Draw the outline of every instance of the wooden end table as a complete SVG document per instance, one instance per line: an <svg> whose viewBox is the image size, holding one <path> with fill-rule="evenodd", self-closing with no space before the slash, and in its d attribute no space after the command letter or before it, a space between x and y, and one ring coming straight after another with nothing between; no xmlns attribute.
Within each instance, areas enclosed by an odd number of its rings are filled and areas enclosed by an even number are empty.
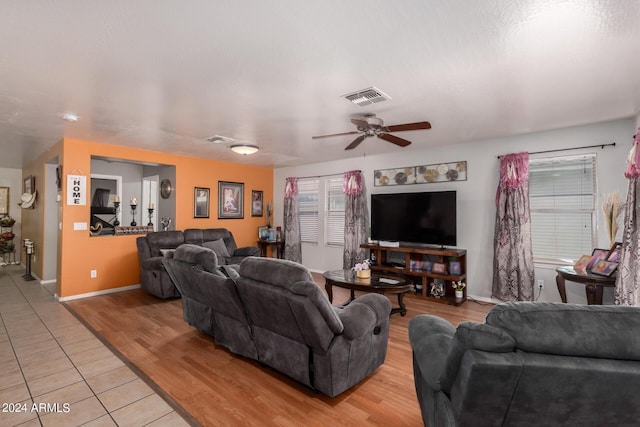
<svg viewBox="0 0 640 427"><path fill-rule="evenodd" d="M332 271L327 271L322 275L325 279L325 287L330 302L333 303L333 296L332 287L334 286L350 290L350 299L342 305L346 305L355 299L355 291L384 294L397 294L399 307L395 307L391 310L391 314L398 313L405 317L407 311L403 300L404 294L414 290L413 281L401 276L383 274L372 272L370 279L360 279L356 276L356 272L352 270L334 270Z"/></svg>
<svg viewBox="0 0 640 427"><path fill-rule="evenodd" d="M603 287L611 287L615 286L616 274L609 276L605 276L597 275L585 272L584 273L576 272L572 266L562 266L555 269L557 273L556 281L557 287L563 303L567 303L565 284L565 280L578 283L585 284L585 289L588 305L602 305L603 295Z"/></svg>

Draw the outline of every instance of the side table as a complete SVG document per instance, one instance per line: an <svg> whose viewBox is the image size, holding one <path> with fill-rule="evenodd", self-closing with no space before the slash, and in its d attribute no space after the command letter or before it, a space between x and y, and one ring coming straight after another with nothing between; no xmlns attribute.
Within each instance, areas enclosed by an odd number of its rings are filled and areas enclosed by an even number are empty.
<svg viewBox="0 0 640 427"><path fill-rule="evenodd" d="M259 239L257 242L257 244L260 249L261 254L262 258L267 256L267 247L271 246L273 248L273 252L276 256L276 258L282 259L284 254L284 240L276 241L272 241Z"/></svg>
<svg viewBox="0 0 640 427"><path fill-rule="evenodd" d="M603 295L603 287L611 287L615 286L616 277L616 273L609 277L605 276L597 275L586 272L576 272L572 266L561 266L556 269L557 275L556 282L559 293L563 303L567 303L566 291L565 286L565 281L569 281L584 284L588 305L602 305Z"/></svg>

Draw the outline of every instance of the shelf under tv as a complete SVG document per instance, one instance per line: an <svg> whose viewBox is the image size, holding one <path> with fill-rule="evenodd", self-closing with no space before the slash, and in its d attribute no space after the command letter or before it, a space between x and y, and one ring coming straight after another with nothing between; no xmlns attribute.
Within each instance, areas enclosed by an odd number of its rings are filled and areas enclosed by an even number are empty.
<svg viewBox="0 0 640 427"><path fill-rule="evenodd" d="M416 292L416 295L434 302L457 306L466 302L467 288L463 289L463 298L456 298L454 288L450 285L455 281L466 281L466 250L462 249L426 247L419 247L404 245L396 246L384 246L376 244L361 244L361 248L369 249L375 254L376 264L371 267L375 271L391 272L408 276L414 278L414 283L423 285L421 292ZM460 262L460 274L458 275L436 273L429 271L411 269L412 261L421 261L426 257L435 262L443 263L449 272L451 261ZM439 298L432 295L430 287L434 279L440 279L444 281L445 295ZM397 252L404 253L404 267L390 264L387 260L388 252Z"/></svg>

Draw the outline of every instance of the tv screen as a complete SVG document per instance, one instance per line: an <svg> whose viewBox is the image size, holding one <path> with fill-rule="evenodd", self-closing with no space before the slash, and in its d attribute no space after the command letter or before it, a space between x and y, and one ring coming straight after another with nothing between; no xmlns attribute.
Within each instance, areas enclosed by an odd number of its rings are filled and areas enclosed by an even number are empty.
<svg viewBox="0 0 640 427"><path fill-rule="evenodd" d="M371 194L371 238L375 240L396 241L411 244L421 244L445 246L456 246L457 242L456 221L456 191L440 191L436 192L403 193L387 194Z"/></svg>

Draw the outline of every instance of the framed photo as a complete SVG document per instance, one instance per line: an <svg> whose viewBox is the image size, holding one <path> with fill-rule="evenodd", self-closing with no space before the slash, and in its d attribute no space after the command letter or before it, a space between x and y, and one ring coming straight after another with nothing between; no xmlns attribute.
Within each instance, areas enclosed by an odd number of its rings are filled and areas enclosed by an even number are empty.
<svg viewBox="0 0 640 427"><path fill-rule="evenodd" d="M447 272L446 266L444 263L434 262L432 266L432 273L441 274L446 274Z"/></svg>
<svg viewBox="0 0 640 427"><path fill-rule="evenodd" d="M263 217L263 191L255 190L251 190L251 198L252 202L251 209L251 217Z"/></svg>
<svg viewBox="0 0 640 427"><path fill-rule="evenodd" d="M615 242L609 252L606 259L607 261L612 262L618 263L620 258L622 246L621 242Z"/></svg>
<svg viewBox="0 0 640 427"><path fill-rule="evenodd" d="M258 228L258 238L261 240L268 240L269 238L269 227L265 226L263 226Z"/></svg>
<svg viewBox="0 0 640 427"><path fill-rule="evenodd" d="M461 273L461 265L459 261L450 261L449 264L449 270L451 275L460 275Z"/></svg>
<svg viewBox="0 0 640 427"><path fill-rule="evenodd" d="M594 249L592 253L592 257L588 264L587 263L586 270L588 271L592 270L595 266L600 260L606 260L608 253L609 255L609 250L596 248L597 249Z"/></svg>
<svg viewBox="0 0 640 427"><path fill-rule="evenodd" d="M591 273L606 276L610 276L617 269L618 263L614 262L607 261L603 259L596 264L591 271Z"/></svg>
<svg viewBox="0 0 640 427"><path fill-rule="evenodd" d="M0 187L0 215L8 215L9 211L9 187Z"/></svg>
<svg viewBox="0 0 640 427"><path fill-rule="evenodd" d="M194 218L209 218L210 208L210 188L194 187Z"/></svg>
<svg viewBox="0 0 640 427"><path fill-rule="evenodd" d="M218 181L218 219L239 219L244 218L244 213L243 208L244 202L243 197L244 183L226 182Z"/></svg>
<svg viewBox="0 0 640 427"><path fill-rule="evenodd" d="M33 176L29 175L24 179L23 184L23 193L27 193L32 194L35 189L35 181Z"/></svg>
<svg viewBox="0 0 640 427"><path fill-rule="evenodd" d="M575 263L573 267L576 272L583 272L585 271L587 266L593 257L590 255L582 255L580 259Z"/></svg>

